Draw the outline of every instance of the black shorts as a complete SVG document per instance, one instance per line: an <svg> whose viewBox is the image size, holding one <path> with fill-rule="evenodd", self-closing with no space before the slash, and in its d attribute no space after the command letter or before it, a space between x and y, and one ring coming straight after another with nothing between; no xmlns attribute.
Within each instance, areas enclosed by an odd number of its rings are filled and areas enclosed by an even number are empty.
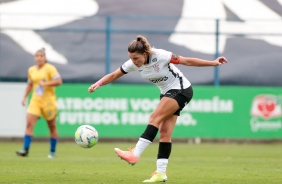
<svg viewBox="0 0 282 184"><path fill-rule="evenodd" d="M165 96L166 97L172 98L176 100L179 106L179 109L173 114L180 116L180 111L189 103L193 96L193 90L191 85L190 87L180 90L182 89L172 89L168 91L164 94L162 94L160 95L160 99Z"/></svg>

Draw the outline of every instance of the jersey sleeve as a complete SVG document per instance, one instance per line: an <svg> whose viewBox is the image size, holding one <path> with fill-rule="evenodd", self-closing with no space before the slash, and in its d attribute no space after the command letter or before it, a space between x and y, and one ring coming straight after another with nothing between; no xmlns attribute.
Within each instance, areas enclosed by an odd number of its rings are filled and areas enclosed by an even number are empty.
<svg viewBox="0 0 282 184"><path fill-rule="evenodd" d="M31 71L30 67L28 70L28 75L27 82L30 84L32 84Z"/></svg>
<svg viewBox="0 0 282 184"><path fill-rule="evenodd" d="M170 62L171 63L175 64L179 64L180 60L180 57L177 55L172 53L171 55Z"/></svg>
<svg viewBox="0 0 282 184"><path fill-rule="evenodd" d="M125 74L130 73L128 72L132 72L135 71L139 68L133 64L132 60L129 59L129 60L124 63L120 68L121 72Z"/></svg>
<svg viewBox="0 0 282 184"><path fill-rule="evenodd" d="M159 57L162 58L160 59L166 61L167 63L168 65L168 63L179 64L180 58L179 56L171 52L164 50L160 49L161 53L160 51Z"/></svg>
<svg viewBox="0 0 282 184"><path fill-rule="evenodd" d="M57 70L54 66L50 65L49 70L49 74L52 80L59 78L60 78L60 75Z"/></svg>

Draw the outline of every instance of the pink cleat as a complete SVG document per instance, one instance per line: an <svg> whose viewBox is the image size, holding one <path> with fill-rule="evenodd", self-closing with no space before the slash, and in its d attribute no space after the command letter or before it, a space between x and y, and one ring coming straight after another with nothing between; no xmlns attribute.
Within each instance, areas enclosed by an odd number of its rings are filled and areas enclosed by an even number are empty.
<svg viewBox="0 0 282 184"><path fill-rule="evenodd" d="M139 158L140 157L135 157L133 153L133 150L135 149L129 149L129 151L123 151L118 148L116 148L114 149L118 156L119 157L124 160L128 162L129 164L133 166L134 165L138 162Z"/></svg>

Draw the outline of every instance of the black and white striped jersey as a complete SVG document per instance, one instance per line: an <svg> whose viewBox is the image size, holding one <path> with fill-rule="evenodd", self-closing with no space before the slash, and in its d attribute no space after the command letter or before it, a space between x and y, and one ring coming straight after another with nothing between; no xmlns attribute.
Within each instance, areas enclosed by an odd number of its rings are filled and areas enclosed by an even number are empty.
<svg viewBox="0 0 282 184"><path fill-rule="evenodd" d="M129 72L137 71L140 73L141 77L149 81L159 87L161 94L165 94L168 90L173 89L183 89L188 88L191 84L178 68L172 63L174 59L179 57L171 52L165 50L153 48L154 54L150 55L147 64L140 66L142 67L137 67L130 58L128 61L127 61L120 67L121 71L125 74Z"/></svg>

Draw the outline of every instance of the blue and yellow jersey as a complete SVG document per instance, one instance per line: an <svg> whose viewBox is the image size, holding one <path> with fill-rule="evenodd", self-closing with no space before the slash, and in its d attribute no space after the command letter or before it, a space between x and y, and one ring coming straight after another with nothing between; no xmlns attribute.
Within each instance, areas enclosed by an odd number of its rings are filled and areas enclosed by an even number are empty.
<svg viewBox="0 0 282 184"><path fill-rule="evenodd" d="M60 77L60 75L57 70L53 65L46 63L40 69L35 65L29 68L28 71L28 83L31 83L33 86L33 91L31 100L56 100L55 90L55 86L40 87L39 85L38 85L40 81L43 81L48 82Z"/></svg>

